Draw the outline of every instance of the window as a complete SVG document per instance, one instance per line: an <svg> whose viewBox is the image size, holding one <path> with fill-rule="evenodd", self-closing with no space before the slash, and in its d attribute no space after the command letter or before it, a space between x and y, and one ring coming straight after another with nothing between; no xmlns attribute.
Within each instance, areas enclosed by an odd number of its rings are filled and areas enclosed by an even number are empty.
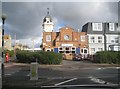
<svg viewBox="0 0 120 89"><path fill-rule="evenodd" d="M59 53L64 53L64 51L59 51Z"/></svg>
<svg viewBox="0 0 120 89"><path fill-rule="evenodd" d="M62 50L62 48L59 49Z"/></svg>
<svg viewBox="0 0 120 89"><path fill-rule="evenodd" d="M102 31L102 23L92 23L92 27L93 31Z"/></svg>
<svg viewBox="0 0 120 89"><path fill-rule="evenodd" d="M70 53L70 51L66 51L66 53Z"/></svg>
<svg viewBox="0 0 120 89"><path fill-rule="evenodd" d="M119 41L118 37L112 37L111 39L111 43L119 43Z"/></svg>
<svg viewBox="0 0 120 89"><path fill-rule="evenodd" d="M50 49L45 50L49 52L52 50Z"/></svg>
<svg viewBox="0 0 120 89"><path fill-rule="evenodd" d="M67 35L65 35L64 38L66 40L70 40L70 37Z"/></svg>
<svg viewBox="0 0 120 89"><path fill-rule="evenodd" d="M85 41L85 36L81 36L81 41Z"/></svg>
<svg viewBox="0 0 120 89"><path fill-rule="evenodd" d="M51 41L51 35L46 35L46 41L49 42Z"/></svg>
<svg viewBox="0 0 120 89"><path fill-rule="evenodd" d="M66 50L68 50L70 49L66 47Z"/></svg>
<svg viewBox="0 0 120 89"><path fill-rule="evenodd" d="M95 52L95 48L91 48L91 53L94 54Z"/></svg>
<svg viewBox="0 0 120 89"><path fill-rule="evenodd" d="M98 36L98 43L102 43L102 36Z"/></svg>
<svg viewBox="0 0 120 89"><path fill-rule="evenodd" d="M119 40L117 36L115 39L115 43L119 43Z"/></svg>
<svg viewBox="0 0 120 89"><path fill-rule="evenodd" d="M114 23L109 23L109 31L114 31Z"/></svg>
<svg viewBox="0 0 120 89"><path fill-rule="evenodd" d="M96 30L97 30L97 24L95 22L93 25L93 29Z"/></svg>
<svg viewBox="0 0 120 89"><path fill-rule="evenodd" d="M91 42L91 43L95 43L95 38L93 37L90 38Z"/></svg>
<svg viewBox="0 0 120 89"><path fill-rule="evenodd" d="M98 48L98 51L103 51L103 48Z"/></svg>
<svg viewBox="0 0 120 89"><path fill-rule="evenodd" d="M83 49L81 49L81 53L83 53Z"/></svg>
<svg viewBox="0 0 120 89"><path fill-rule="evenodd" d="M116 42L112 39L111 42L112 43Z"/></svg>
<svg viewBox="0 0 120 89"><path fill-rule="evenodd" d="M100 23L98 23L98 30L101 31L102 29L102 24Z"/></svg>
<svg viewBox="0 0 120 89"><path fill-rule="evenodd" d="M85 48L84 53L87 53L87 50Z"/></svg>
<svg viewBox="0 0 120 89"><path fill-rule="evenodd" d="M72 51L72 53L75 53L75 51Z"/></svg>

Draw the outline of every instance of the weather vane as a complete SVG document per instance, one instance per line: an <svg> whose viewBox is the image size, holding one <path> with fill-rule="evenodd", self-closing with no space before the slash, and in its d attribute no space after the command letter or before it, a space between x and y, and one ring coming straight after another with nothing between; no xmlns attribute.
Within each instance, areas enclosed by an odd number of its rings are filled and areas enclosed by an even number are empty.
<svg viewBox="0 0 120 89"><path fill-rule="evenodd" d="M47 8L48 12L47 10L47 14L49 14L49 8Z"/></svg>

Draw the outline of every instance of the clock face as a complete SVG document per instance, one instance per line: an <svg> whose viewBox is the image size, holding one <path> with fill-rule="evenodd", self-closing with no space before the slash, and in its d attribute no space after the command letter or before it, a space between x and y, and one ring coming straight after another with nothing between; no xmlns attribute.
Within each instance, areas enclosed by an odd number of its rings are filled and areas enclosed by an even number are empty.
<svg viewBox="0 0 120 89"><path fill-rule="evenodd" d="M71 38L67 35L65 35L64 38L65 40L69 40Z"/></svg>

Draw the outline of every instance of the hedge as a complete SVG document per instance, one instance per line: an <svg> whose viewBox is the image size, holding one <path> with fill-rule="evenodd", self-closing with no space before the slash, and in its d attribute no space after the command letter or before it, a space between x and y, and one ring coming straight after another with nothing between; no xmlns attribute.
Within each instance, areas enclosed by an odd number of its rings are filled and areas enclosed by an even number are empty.
<svg viewBox="0 0 120 89"><path fill-rule="evenodd" d="M14 55L14 50L4 50L4 54L9 53L9 57L13 57Z"/></svg>
<svg viewBox="0 0 120 89"><path fill-rule="evenodd" d="M102 52L97 52L95 55L94 62L100 63L104 63L115 64L120 64L120 50L119 52L115 51L100 51Z"/></svg>
<svg viewBox="0 0 120 89"><path fill-rule="evenodd" d="M62 54L58 53L50 52L42 52L44 51L36 52L22 51L17 51L16 55L18 62L24 63L28 63L35 62L37 60L38 63L43 64L60 64L62 61Z"/></svg>

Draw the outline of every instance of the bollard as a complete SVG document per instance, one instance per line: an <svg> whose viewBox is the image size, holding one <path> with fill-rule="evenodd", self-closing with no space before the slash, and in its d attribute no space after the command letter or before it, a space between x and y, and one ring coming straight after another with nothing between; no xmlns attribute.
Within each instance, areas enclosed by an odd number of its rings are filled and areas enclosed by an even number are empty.
<svg viewBox="0 0 120 89"><path fill-rule="evenodd" d="M38 80L38 63L36 62L32 62L30 68L30 80Z"/></svg>

